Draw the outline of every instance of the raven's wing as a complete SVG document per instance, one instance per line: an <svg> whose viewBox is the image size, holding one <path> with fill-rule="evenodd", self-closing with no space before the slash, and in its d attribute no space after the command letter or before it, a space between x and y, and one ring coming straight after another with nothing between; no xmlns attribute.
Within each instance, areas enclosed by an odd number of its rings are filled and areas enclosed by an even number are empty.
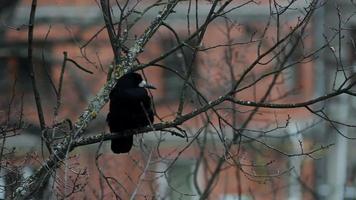
<svg viewBox="0 0 356 200"><path fill-rule="evenodd" d="M143 88L131 88L128 90L121 90L119 93L117 90L111 93L110 98L110 110L107 117L107 121L112 132L114 131L118 132L127 129L131 129L140 127L148 125L153 122L154 116L151 103L151 99L148 95L147 91Z"/></svg>

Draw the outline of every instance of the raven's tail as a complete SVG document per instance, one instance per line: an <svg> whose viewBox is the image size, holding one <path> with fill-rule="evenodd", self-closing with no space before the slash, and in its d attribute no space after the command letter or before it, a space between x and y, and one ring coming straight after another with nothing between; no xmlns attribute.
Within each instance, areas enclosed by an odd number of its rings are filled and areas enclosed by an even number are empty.
<svg viewBox="0 0 356 200"><path fill-rule="evenodd" d="M111 144L111 150L115 153L128 153L131 149L133 145L133 136L131 135L132 136L123 137L116 139L112 139Z"/></svg>

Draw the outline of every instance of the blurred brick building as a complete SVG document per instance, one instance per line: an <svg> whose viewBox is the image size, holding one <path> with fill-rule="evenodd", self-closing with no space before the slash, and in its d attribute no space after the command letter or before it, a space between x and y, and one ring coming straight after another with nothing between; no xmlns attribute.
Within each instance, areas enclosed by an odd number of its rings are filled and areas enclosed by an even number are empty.
<svg viewBox="0 0 356 200"><path fill-rule="evenodd" d="M43 100L47 124L57 123L66 119L74 121L85 107L88 100L95 95L106 80L108 68L112 61L113 56L106 30L98 32L104 25L99 6L95 1L72 0L40 1L37 8L34 41L34 62L40 90ZM98 144L77 148L73 153L70 163L81 163L77 167L85 170L87 185L83 191L74 195L79 198L96 199L103 195L107 199L113 199L116 192L123 199L128 199L135 192L137 199L198 199L198 192L193 185L203 188L218 159L218 152L224 150L215 133L207 139L207 147L202 151L198 144L191 144L182 138L156 133L137 137L136 147L127 155L115 155L110 152L108 142L104 142L100 151L104 154L97 160L105 176L115 178L118 182L111 179L114 193L100 177L95 161ZM23 103L24 121L30 124L37 124L37 115L28 74L27 51L27 25L31 1L13 1L13 5L5 5L0 12L2 26L0 30L0 76L1 108L6 109L15 90L16 97L12 104L14 108L10 118L17 119ZM240 155L241 166L240 170L225 164L212 192L211 199L287 199L290 183L289 174L293 174L287 159L274 151L258 145L247 145L235 150ZM222 85L227 89L229 82L223 67L226 63L222 57L227 49L218 49L200 53L193 64L198 87L208 96L215 97L223 94ZM156 111L163 120L173 119L178 103L182 83L170 72L157 67L150 67L144 70L147 80L157 86L158 90L152 92L154 98ZM306 62L287 73L277 89L272 91L272 98L289 91L295 91L279 102L300 101L313 97L316 92L316 72L313 68L314 62ZM238 10L235 21L244 25L231 31L229 35L245 41L264 24L263 20L268 14L268 6L263 2L259 5L253 6L248 10ZM28 151L40 157L41 149L39 127L33 126L21 132L21 136L7 139L9 146L16 146L18 159L22 159ZM163 29L151 39L140 58L140 62L146 62L168 50L175 45L175 39L168 30ZM289 116L295 120L307 121L312 119L311 114L303 109L279 110L273 113L266 112L257 116L252 127L267 127L274 119L287 120ZM56 103L49 76L57 87L63 58L63 52L67 52L69 57L94 74L88 74L75 67L72 63L67 63L63 86L62 105L56 118L53 114ZM307 189L303 189L303 199L313 199L313 191L315 187L315 162L309 158L302 158L298 161L301 167L300 180ZM224 33L225 21L219 20L210 25L202 44L207 47L229 42ZM232 50L234 54L233 64L238 65L249 62L257 56L247 52L254 52L254 43L247 45L241 45ZM183 39L187 34L187 27L181 22L186 20L185 5L177 7L176 13L167 19L168 23L172 24ZM108 131L105 121L107 109L106 107L87 129L87 135ZM245 100L259 97L266 86L258 86L241 94L240 99ZM163 61L165 65L177 66L174 70L181 71L182 55L174 54ZM289 152L294 150L288 138L272 141L276 148ZM155 15L153 11L134 28L132 35L139 34ZM201 119L193 119L183 126L188 132L197 133ZM314 140L307 137L303 139L305 151L313 148ZM28 166L26 173L31 175L31 168L39 164L35 161L25 162ZM55 183L59 194L66 192L62 183ZM209 6L207 2L202 1L201 20L207 11L203 5ZM296 12L291 12L288 24L295 23ZM195 166L202 155L206 158L197 170ZM188 103L184 112L194 109L193 103ZM61 179L64 172L62 168L56 175ZM252 167L256 163L266 163L266 166ZM243 113L237 117L239 122L246 117ZM167 171L162 173L173 161L174 165ZM311 36L307 45L311 46L314 42ZM139 6L144 6L146 2L141 2ZM241 73L241 68L234 73ZM180 159L175 160L178 154ZM151 163L147 168L147 162ZM301 55L303 50L300 46Z"/></svg>

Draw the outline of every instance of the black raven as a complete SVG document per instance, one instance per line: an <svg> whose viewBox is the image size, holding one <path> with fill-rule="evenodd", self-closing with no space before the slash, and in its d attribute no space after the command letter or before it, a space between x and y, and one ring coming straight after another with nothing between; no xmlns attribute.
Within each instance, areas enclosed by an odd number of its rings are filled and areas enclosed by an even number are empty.
<svg viewBox="0 0 356 200"><path fill-rule="evenodd" d="M141 75L137 73L128 73L120 78L110 94L110 99L109 112L106 120L112 133L117 133L121 132L125 130L133 129L146 126L153 122L154 118L153 111L151 105L151 99L146 89L144 88L152 89L156 89L151 85L146 83L143 79ZM132 147L133 143L133 136L132 136L117 138L119 139L112 139L111 144L111 148L114 153L125 153L129 152Z"/></svg>

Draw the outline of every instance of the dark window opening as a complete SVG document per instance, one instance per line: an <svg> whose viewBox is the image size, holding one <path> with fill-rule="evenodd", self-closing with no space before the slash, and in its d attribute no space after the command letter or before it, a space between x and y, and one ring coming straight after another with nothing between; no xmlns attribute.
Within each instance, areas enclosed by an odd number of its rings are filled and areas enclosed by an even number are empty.
<svg viewBox="0 0 356 200"><path fill-rule="evenodd" d="M6 67L10 74L11 74L10 78L12 79L8 80L8 84L13 84L16 78L17 89L18 88L20 92L22 92L27 93L32 92L32 85L30 77L30 66L28 62L28 59L24 57L13 57L8 59L7 60L7 65ZM51 89L50 87L49 78L48 76L50 76L52 72L51 67L45 66L43 66L42 62L36 59L34 61L34 67L36 78L37 85L41 93L47 95ZM44 67L48 67L45 70Z"/></svg>
<svg viewBox="0 0 356 200"><path fill-rule="evenodd" d="M353 72L356 72L356 25L354 25L350 30L350 39L348 47L349 47L349 61L348 63L353 66Z"/></svg>
<svg viewBox="0 0 356 200"><path fill-rule="evenodd" d="M301 70L303 59L303 50L304 52L303 46L300 41L295 41L291 43L290 49L287 50L288 53L291 49L292 50L292 51L288 58L287 57L288 61L285 65L286 66L291 65L285 70L284 71L284 81L286 82L287 90L290 92L292 92L291 95L296 94L296 96L299 92L302 86L303 77L302 74L302 68ZM294 42L298 42L299 43L294 46ZM297 40L297 38L294 39Z"/></svg>
<svg viewBox="0 0 356 200"><path fill-rule="evenodd" d="M191 72L191 77L195 76L197 68L197 63L196 58L193 59L194 54L194 50L192 47L196 46L196 41L192 40L187 44L191 47L184 46L173 53L164 59L163 64L168 68L176 72L173 72L167 69L164 69L163 77L164 81L164 100L179 100L184 83L184 79L180 78L182 77L184 78L188 72ZM178 43L174 37L167 37L161 40L162 53L164 53L175 47ZM187 97L191 95L193 90L188 86L185 94ZM176 74L178 72L180 76Z"/></svg>

